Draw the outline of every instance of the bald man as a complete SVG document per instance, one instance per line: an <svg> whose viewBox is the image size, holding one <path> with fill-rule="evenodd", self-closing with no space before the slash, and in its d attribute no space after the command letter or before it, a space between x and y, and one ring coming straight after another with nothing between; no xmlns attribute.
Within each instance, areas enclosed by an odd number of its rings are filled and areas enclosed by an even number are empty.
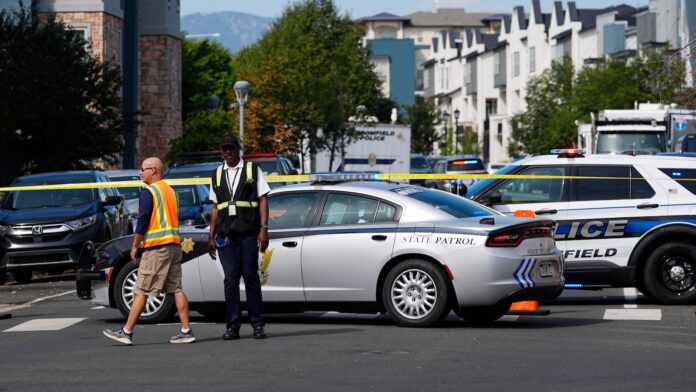
<svg viewBox="0 0 696 392"><path fill-rule="evenodd" d="M181 323L180 333L170 338L170 343L191 343L196 340L189 324L189 307L187 298L182 289L181 281L182 275L181 268L182 252L178 228L178 199L172 188L162 179L163 163L159 158L151 157L144 160L140 170L140 177L146 185L141 191L139 202L139 214L130 254L132 262L136 262L140 247L142 251L135 287L135 295L126 324L121 329L114 331L106 328L103 332L105 336L125 345L132 344L133 330L139 317L144 309L148 296L155 297L162 293L173 295Z"/></svg>

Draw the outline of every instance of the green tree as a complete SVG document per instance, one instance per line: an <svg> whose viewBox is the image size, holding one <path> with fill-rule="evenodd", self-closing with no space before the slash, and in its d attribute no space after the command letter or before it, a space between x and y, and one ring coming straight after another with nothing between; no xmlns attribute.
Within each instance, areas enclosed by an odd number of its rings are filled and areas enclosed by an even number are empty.
<svg viewBox="0 0 696 392"><path fill-rule="evenodd" d="M581 120L586 122L590 120L590 113L605 109L630 109L634 107L635 102L654 102L671 103L679 100L685 73L685 66L683 60L668 48L658 51L643 51L641 55L628 62L614 59L601 59L595 64L591 66L586 66L578 73L573 90L574 94L570 104Z"/></svg>
<svg viewBox="0 0 696 392"><path fill-rule="evenodd" d="M364 33L361 27L346 14L340 14L331 0L308 0L288 6L266 35L255 45L240 52L233 63L240 76L251 81L254 87L254 99L263 99L268 104L258 108L263 111L265 107L282 107L282 123L290 124L293 139L288 141L301 154L314 154L321 149L327 149L336 157L340 152L341 146L351 142L355 134L353 125L347 121L349 117L356 114L356 109L360 104L367 108L368 113L375 113L383 102L380 96L380 82L369 60L368 50L358 44ZM277 133L271 131L278 128L278 116L260 115L257 125L268 138ZM272 77L264 76L261 70L277 76ZM250 129L249 135L254 135L254 130ZM269 81L274 85L265 85Z"/></svg>
<svg viewBox="0 0 696 392"><path fill-rule="evenodd" d="M122 149L123 120L120 93L120 73L117 68L90 55L85 49L85 41L50 14L45 18L39 18L35 7L27 8L22 6L17 11L0 10L0 104L0 164L3 169L0 174L0 183L6 183L22 173L91 168L97 160L114 164Z"/></svg>
<svg viewBox="0 0 696 392"><path fill-rule="evenodd" d="M576 118L575 112L571 106L571 100L573 96L573 66L569 58L565 58L562 62L553 62L551 68L545 70L541 75L531 78L527 86L527 111L514 116L512 120L512 135L508 149L508 154L513 157L523 154L530 154L535 155L548 153L548 149L571 145L576 140L577 128L574 122Z"/></svg>
<svg viewBox="0 0 696 392"><path fill-rule="evenodd" d="M420 153L428 155L432 154L433 150L433 143L439 140L440 136L436 129L436 125L440 123L440 116L433 100L427 100L420 96L416 96L414 104L406 107L407 122L411 124L411 150L415 153Z"/></svg>
<svg viewBox="0 0 696 392"><path fill-rule="evenodd" d="M467 155L481 155L481 145L479 142L477 133L473 131L470 127L465 127L459 142L459 150L462 154Z"/></svg>
<svg viewBox="0 0 696 392"><path fill-rule="evenodd" d="M207 40L191 40L185 38L182 42L182 115L183 125L182 136L173 140L166 159L170 162L183 152L212 150L217 149L217 144L221 136L232 131L236 124L234 113L230 108L231 104L235 102L233 87L235 78L232 66L232 56L228 50L218 43Z"/></svg>

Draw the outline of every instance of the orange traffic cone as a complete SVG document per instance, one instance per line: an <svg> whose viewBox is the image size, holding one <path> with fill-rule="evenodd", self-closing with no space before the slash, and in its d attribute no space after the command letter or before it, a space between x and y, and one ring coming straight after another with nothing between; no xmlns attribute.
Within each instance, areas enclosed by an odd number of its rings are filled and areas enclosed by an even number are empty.
<svg viewBox="0 0 696 392"><path fill-rule="evenodd" d="M512 303L507 315L527 315L542 316L550 314L550 310L539 310L538 301L521 301Z"/></svg>

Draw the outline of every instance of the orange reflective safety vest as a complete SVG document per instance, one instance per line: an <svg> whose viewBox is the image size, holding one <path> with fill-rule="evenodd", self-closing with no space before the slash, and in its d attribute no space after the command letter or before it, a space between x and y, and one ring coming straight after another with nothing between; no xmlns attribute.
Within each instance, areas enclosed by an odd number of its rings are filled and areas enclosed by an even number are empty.
<svg viewBox="0 0 696 392"><path fill-rule="evenodd" d="M172 243L179 244L180 240L178 225L178 199L174 190L164 181L160 180L145 187L152 193L153 201L153 209L148 228L146 233L143 237L142 244L143 249Z"/></svg>

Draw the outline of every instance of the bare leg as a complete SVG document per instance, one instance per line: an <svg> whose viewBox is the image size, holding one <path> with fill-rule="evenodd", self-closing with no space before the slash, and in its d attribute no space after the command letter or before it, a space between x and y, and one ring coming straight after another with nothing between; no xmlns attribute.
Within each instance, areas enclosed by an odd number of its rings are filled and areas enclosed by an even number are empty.
<svg viewBox="0 0 696 392"><path fill-rule="evenodd" d="M175 302L177 310L181 323L181 329L187 329L190 327L189 322L189 306L187 298L184 292L175 292L174 295Z"/></svg>
<svg viewBox="0 0 696 392"><path fill-rule="evenodd" d="M146 303L147 297L142 294L136 293L129 313L128 319L125 326L126 329L132 332L133 331L139 317L143 311Z"/></svg>

